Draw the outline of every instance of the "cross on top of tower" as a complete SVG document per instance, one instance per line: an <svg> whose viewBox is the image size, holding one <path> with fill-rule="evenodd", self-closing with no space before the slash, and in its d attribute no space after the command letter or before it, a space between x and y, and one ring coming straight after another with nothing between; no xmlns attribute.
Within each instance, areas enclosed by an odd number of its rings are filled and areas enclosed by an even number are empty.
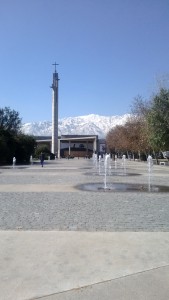
<svg viewBox="0 0 169 300"><path fill-rule="evenodd" d="M55 74L56 72L56 65L60 65L55 62L54 64L51 64L55 66Z"/></svg>

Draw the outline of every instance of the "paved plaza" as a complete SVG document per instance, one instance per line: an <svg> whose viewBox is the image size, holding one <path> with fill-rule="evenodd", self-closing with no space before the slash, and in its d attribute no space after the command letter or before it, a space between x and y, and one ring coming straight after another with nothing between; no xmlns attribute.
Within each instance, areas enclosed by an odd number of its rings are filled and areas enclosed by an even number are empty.
<svg viewBox="0 0 169 300"><path fill-rule="evenodd" d="M0 167L0 291L2 300L20 300L41 299L46 300L101 299L130 300L128 299L168 300L169 288L169 192L127 191L91 191L80 189L85 183L103 184L104 176L99 174L91 159L63 159L52 161L46 161L43 169L38 162L30 166ZM116 171L112 160L112 175L107 176L107 184L136 184L147 186L149 181L147 162L126 161L126 175L119 159ZM151 185L169 187L169 167L154 165L151 177Z"/></svg>

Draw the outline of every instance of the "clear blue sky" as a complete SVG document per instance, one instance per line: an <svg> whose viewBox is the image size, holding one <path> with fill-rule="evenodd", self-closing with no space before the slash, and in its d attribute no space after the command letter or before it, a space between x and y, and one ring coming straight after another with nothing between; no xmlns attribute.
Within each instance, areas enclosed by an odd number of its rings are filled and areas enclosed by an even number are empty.
<svg viewBox="0 0 169 300"><path fill-rule="evenodd" d="M1 108L7 106L18 111L23 122L51 120L51 107L52 91L50 87L52 80L52 74L54 70L52 63L59 63L57 69L60 78L59 85L59 118L91 114L108 115L121 115L129 112L133 98L139 94L146 98L153 92L155 78L169 72L169 0L28 0L0 0L0 104Z"/></svg>

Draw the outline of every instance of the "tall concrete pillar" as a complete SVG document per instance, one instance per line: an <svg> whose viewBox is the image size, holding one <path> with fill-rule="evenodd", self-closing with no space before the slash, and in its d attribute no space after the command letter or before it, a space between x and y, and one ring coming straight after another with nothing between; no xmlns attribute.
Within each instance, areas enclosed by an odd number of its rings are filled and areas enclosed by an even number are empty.
<svg viewBox="0 0 169 300"><path fill-rule="evenodd" d="M58 139L58 158L60 158L60 139Z"/></svg>
<svg viewBox="0 0 169 300"><path fill-rule="evenodd" d="M69 157L71 153L71 141L69 139Z"/></svg>
<svg viewBox="0 0 169 300"><path fill-rule="evenodd" d="M53 82L51 87L52 89L52 143L51 152L57 156L58 158L58 80L59 82L58 74L56 71L56 66L57 64L55 63L55 71L53 74Z"/></svg>

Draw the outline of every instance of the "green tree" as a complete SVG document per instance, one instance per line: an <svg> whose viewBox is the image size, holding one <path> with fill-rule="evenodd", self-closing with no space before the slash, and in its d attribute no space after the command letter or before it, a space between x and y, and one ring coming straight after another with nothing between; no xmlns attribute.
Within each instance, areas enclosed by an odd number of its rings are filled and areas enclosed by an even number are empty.
<svg viewBox="0 0 169 300"><path fill-rule="evenodd" d="M14 134L16 134L20 131L21 125L21 119L18 112L14 110L12 110L8 107L4 107L6 108L0 108L0 130L4 130L10 132Z"/></svg>
<svg viewBox="0 0 169 300"><path fill-rule="evenodd" d="M35 150L35 157L38 158L39 158L41 153L42 151L45 155L45 159L49 158L47 157L51 155L51 152L47 146L42 144L43 145L38 146Z"/></svg>
<svg viewBox="0 0 169 300"><path fill-rule="evenodd" d="M30 156L34 154L34 150L35 150L36 143L35 139L31 136L23 134L20 134L15 136L15 156L17 160L18 163L29 163L30 160Z"/></svg>
<svg viewBox="0 0 169 300"><path fill-rule="evenodd" d="M149 134L150 138L150 142L154 151L161 151L168 150L169 148L169 90L167 89L162 88L159 93L152 98L150 109L148 115Z"/></svg>
<svg viewBox="0 0 169 300"><path fill-rule="evenodd" d="M30 158L30 156L34 154L34 150L36 143L35 139L32 137L21 133L21 118L19 117L19 113L14 110L12 110L8 107L4 107L6 108L0 108L0 163L3 164L8 163L6 164L11 164L12 162L13 157L15 156L17 160L17 162L21 163L25 163L29 162Z"/></svg>
<svg viewBox="0 0 169 300"><path fill-rule="evenodd" d="M1 164L8 163L12 163L12 157L14 156L15 152L15 144L14 135L10 133L10 132L6 130L1 130L0 128L0 162Z"/></svg>

